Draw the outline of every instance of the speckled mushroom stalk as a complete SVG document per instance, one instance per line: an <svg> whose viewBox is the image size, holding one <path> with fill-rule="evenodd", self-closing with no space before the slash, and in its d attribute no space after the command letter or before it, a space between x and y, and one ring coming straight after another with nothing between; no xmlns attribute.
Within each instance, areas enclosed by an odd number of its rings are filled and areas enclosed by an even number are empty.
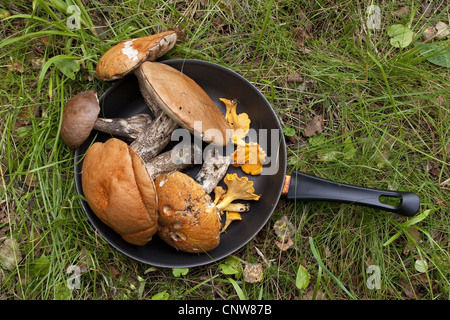
<svg viewBox="0 0 450 320"><path fill-rule="evenodd" d="M115 137L118 137L128 141L134 141L138 136L142 132L148 127L149 127L152 121L152 117L148 114L142 113L130 117L122 118L97 118L95 123L93 129L98 131L110 134Z"/></svg>
<svg viewBox="0 0 450 320"><path fill-rule="evenodd" d="M222 113L203 89L193 80L175 68L162 63L145 61L135 70L135 74L138 79L141 93L155 117L152 123L143 134L138 137L131 145L140 155L144 161L152 158L162 150L170 141L172 132L180 126L208 143L213 143L219 146L225 146L228 140L227 136L229 125ZM196 131L196 123L201 123L201 132Z"/></svg>
<svg viewBox="0 0 450 320"><path fill-rule="evenodd" d="M198 184L200 184L207 194L210 194L218 184L225 175L231 162L231 156L224 156L220 155L217 149L211 149L204 162L201 169L196 176L195 179Z"/></svg>

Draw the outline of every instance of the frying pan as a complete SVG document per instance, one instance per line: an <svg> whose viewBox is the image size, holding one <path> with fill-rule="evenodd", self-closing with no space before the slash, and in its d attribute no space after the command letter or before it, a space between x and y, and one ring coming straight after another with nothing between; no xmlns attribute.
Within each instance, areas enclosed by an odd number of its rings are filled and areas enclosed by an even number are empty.
<svg viewBox="0 0 450 320"><path fill-rule="evenodd" d="M408 216L414 215L418 211L420 203L418 196L413 193L371 189L334 182L298 172L286 176L286 149L281 126L270 104L260 92L248 81L237 73L217 64L199 60L175 59L162 62L182 71L201 86L225 115L225 106L218 98L238 99L238 113L246 112L251 120L251 127L260 133L264 128L271 134L279 132L277 140L267 139L266 153L271 160L270 168L273 172L265 175L264 168L261 175L247 177L254 182L255 193L260 194L260 200L252 202L250 211L244 215L242 220L231 224L226 232L222 233L219 246L207 253L195 254L178 251L168 245L156 235L146 246L136 246L128 243L95 216L86 201L81 200L82 207L91 223L106 241L119 251L131 258L149 265L170 268L195 267L215 262L231 254L241 248L255 236L267 222L275 208L280 197L285 196L289 199L338 201L367 206ZM140 92L137 78L132 74L116 82L100 98L101 116L110 118L131 116L140 113L151 113ZM77 192L82 195L81 169L84 155L94 141L105 141L112 136L94 131L86 142L75 150L75 179ZM380 202L380 196L395 197L401 204L395 206ZM239 177L246 174L240 169L230 166L227 173L237 173ZM195 167L187 174L195 176L199 169Z"/></svg>

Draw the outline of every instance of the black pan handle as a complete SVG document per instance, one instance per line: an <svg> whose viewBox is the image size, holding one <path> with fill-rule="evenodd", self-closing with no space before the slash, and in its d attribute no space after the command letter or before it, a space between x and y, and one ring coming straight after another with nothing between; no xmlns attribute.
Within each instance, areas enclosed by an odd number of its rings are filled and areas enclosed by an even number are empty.
<svg viewBox="0 0 450 320"><path fill-rule="evenodd" d="M367 188L339 183L294 171L291 175L288 187L287 198L290 199L311 200L332 201L350 203L376 208L406 216L413 216L418 212L420 205L420 199L415 193L383 190ZM387 204L380 201L380 197L391 197L400 202L398 205Z"/></svg>

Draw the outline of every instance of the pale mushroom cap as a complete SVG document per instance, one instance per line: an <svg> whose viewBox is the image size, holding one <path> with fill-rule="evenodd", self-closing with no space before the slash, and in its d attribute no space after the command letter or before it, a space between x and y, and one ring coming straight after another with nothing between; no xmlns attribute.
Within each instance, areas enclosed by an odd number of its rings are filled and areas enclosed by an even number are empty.
<svg viewBox="0 0 450 320"><path fill-rule="evenodd" d="M195 135L199 136L206 142L224 146L228 143L229 138L227 129L231 129L225 117L205 91L192 79L178 70L168 65L157 62L143 62L137 72L141 72L138 76L141 88L144 88L163 111L184 128Z"/></svg>
<svg viewBox="0 0 450 320"><path fill-rule="evenodd" d="M144 37L132 39L119 43L108 50L101 58L96 68L96 75L98 79L105 81L110 81L122 78L133 71L144 61L148 60L153 61L160 57L172 49L177 39L177 32L170 30L164 32Z"/></svg>
<svg viewBox="0 0 450 320"><path fill-rule="evenodd" d="M119 234L129 243L141 246L149 242L157 230L158 210L157 198L154 183L145 169L145 165L138 155L124 142L118 139L112 138L103 143L97 141L87 151L82 168L82 183L84 195L90 207L97 217Z"/></svg>
<svg viewBox="0 0 450 320"><path fill-rule="evenodd" d="M60 133L63 140L69 147L74 149L81 145L89 136L97 119L100 109L96 91L90 90L75 94L66 104L63 111L61 129Z"/></svg>
<svg viewBox="0 0 450 320"><path fill-rule="evenodd" d="M177 249L185 252L196 253L208 252L218 246L220 239L221 222L219 213L210 197L196 181L184 173L176 171L158 176L155 180L155 185L158 196L158 203L160 215L158 235L167 243Z"/></svg>

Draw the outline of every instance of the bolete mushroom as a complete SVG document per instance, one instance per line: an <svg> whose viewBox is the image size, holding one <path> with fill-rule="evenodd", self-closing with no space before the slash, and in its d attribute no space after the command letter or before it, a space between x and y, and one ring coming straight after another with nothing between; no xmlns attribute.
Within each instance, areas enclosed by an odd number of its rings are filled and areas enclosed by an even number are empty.
<svg viewBox="0 0 450 320"><path fill-rule="evenodd" d="M110 81L122 78L131 73L143 62L147 60L153 61L162 56L173 48L177 40L177 34L175 30L167 30L167 31L144 37L131 39L122 42L112 47L102 56L97 65L96 70L96 75L98 79L105 81Z"/></svg>
<svg viewBox="0 0 450 320"><path fill-rule="evenodd" d="M95 215L103 222L110 227L129 243L141 246L149 242L157 231L158 225L157 198L153 180L147 172L144 163L136 153L124 142L118 139L112 138L103 143L98 141L87 150L82 167L82 185L85 198Z"/></svg>
<svg viewBox="0 0 450 320"><path fill-rule="evenodd" d="M144 160L151 158L166 146L169 142L173 131L180 126L197 136L207 143L213 143L219 146L225 146L229 139L228 135L230 127L224 116L205 91L192 79L180 71L164 63L144 61L135 72L138 79L141 92L146 102L152 110L156 117L148 129L133 142L131 146L140 153Z"/></svg>
<svg viewBox="0 0 450 320"><path fill-rule="evenodd" d="M207 252L217 247L220 242L220 234L223 230L221 220L221 211L234 212L244 212L249 210L249 204L231 203L237 199L247 200L258 200L260 196L254 195L253 183L245 177L239 179L236 174L228 174L224 181L228 185L228 189L224 194L224 198L216 204L202 186L194 179L182 172L176 171L160 175L154 180L158 198L159 218L158 235L167 243L177 249L185 252L196 253ZM210 179L217 179L215 175ZM243 190L239 190L242 186Z"/></svg>
<svg viewBox="0 0 450 320"><path fill-rule="evenodd" d="M160 238L173 247L184 252L195 253L207 252L215 248L220 242L221 218L209 194L191 177L181 172L175 171L170 173L159 175L155 180L155 184L158 197L159 219L159 225L158 234Z"/></svg>
<svg viewBox="0 0 450 320"><path fill-rule="evenodd" d="M245 177L240 179L235 175L229 175L223 180L228 187L226 191L221 187L217 187L218 183L222 179L231 160L229 156L220 156L217 150L212 149L209 156L204 163L200 172L196 175L195 179L182 172L171 172L160 175L154 180L158 197L158 206L160 215L158 234L166 243L179 250L194 253L207 252L215 248L220 242L220 234L222 229L221 218L221 211L238 212L247 212L250 207L248 203L231 203L237 199L248 200L254 200L260 197L254 194L253 183ZM215 201L211 200L210 192L215 191ZM243 191L239 190L242 186Z"/></svg>
<svg viewBox="0 0 450 320"><path fill-rule="evenodd" d="M84 195L91 209L98 218L120 235L126 241L135 245L142 246L149 242L158 229L158 199L153 180L147 169L152 167L151 163L145 163L136 152L123 141L115 138L111 138L104 142L95 142L86 153L82 167L82 186ZM185 168L188 163L183 161L175 165L171 164L168 168L161 166L153 168L152 174L156 176L168 170ZM157 157L166 157L164 153L153 159L154 163L162 161Z"/></svg>
<svg viewBox="0 0 450 320"><path fill-rule="evenodd" d="M62 116L61 131L61 136L64 141L69 147L74 149L81 145L89 136L93 129L110 134L128 140L132 140L136 139L137 135L150 125L152 120L149 114L140 114L127 118L115 118L111 119L98 117L100 110L99 102L96 91L92 90L88 90L79 93L70 98L65 105Z"/></svg>

